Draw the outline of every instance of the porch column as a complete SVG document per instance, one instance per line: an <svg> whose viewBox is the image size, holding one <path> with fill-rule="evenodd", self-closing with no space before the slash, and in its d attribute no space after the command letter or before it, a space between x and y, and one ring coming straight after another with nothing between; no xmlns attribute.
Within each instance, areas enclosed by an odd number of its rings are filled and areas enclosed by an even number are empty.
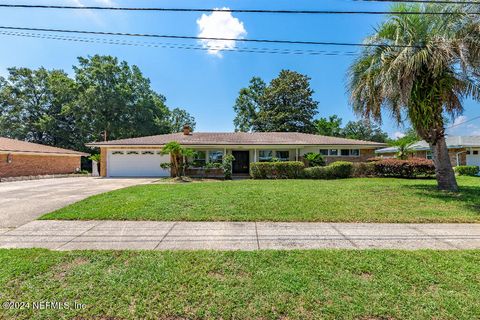
<svg viewBox="0 0 480 320"><path fill-rule="evenodd" d="M297 147L296 149L296 161L298 161L299 155L299 151Z"/></svg>
<svg viewBox="0 0 480 320"><path fill-rule="evenodd" d="M257 162L257 150L255 147L254 152L254 162Z"/></svg>

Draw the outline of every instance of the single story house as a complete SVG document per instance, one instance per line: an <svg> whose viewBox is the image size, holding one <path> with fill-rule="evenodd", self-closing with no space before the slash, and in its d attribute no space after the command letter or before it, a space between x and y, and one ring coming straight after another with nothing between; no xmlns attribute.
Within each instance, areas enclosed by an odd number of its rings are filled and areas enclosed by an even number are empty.
<svg viewBox="0 0 480 320"><path fill-rule="evenodd" d="M200 166L208 162L221 162L224 154L232 154L235 159L233 163L233 175L249 174L250 162L269 161L274 157L282 161L301 160L304 154L311 152L321 153L328 163L341 160L354 161L363 161L374 156L374 150L387 146L385 144L365 141L300 133L286 132L260 132L250 133L240 132L224 133L192 132L186 127L183 132L177 133L142 137L101 142L90 143L86 146L100 148L101 158L100 175L105 177L138 176L169 176L171 171L161 168L159 164L170 162L170 155L161 155L160 151L165 144L175 141L184 146L195 150L197 155L193 162Z"/></svg>
<svg viewBox="0 0 480 320"><path fill-rule="evenodd" d="M480 166L480 136L447 136L446 141L452 166L465 165L473 165ZM432 154L429 145L425 140L412 144L411 148L413 152L411 157L416 157L432 159ZM388 157L394 157L398 150L396 147L391 147L387 148L379 149L375 151L377 156Z"/></svg>
<svg viewBox="0 0 480 320"><path fill-rule="evenodd" d="M30 176L73 173L80 170L81 166L81 156L88 156L88 154L71 150L33 143L7 138L0 137L0 178L24 176Z"/></svg>

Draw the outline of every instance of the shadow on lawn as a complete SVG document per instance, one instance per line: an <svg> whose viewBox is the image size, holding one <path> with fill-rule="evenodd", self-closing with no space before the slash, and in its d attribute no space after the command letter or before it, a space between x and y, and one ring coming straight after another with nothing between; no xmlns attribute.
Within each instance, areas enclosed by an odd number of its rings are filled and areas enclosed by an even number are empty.
<svg viewBox="0 0 480 320"><path fill-rule="evenodd" d="M458 193L449 192L441 191L437 189L436 185L414 184L413 185L403 186L406 188L415 189L419 195L428 197L436 199L443 201L447 203L458 203L462 205L466 208L480 214L480 186L460 186Z"/></svg>

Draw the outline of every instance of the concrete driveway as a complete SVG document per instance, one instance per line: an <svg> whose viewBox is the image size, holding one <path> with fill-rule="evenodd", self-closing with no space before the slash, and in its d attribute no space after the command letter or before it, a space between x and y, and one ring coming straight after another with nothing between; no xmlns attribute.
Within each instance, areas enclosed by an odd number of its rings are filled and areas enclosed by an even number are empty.
<svg viewBox="0 0 480 320"><path fill-rule="evenodd" d="M150 183L157 179L150 179L138 178L132 179L108 179L88 177L75 177L71 178L64 178L8 182L0 183L0 229L11 228L17 227L33 220L44 214L78 201L93 195L130 186L141 184Z"/></svg>

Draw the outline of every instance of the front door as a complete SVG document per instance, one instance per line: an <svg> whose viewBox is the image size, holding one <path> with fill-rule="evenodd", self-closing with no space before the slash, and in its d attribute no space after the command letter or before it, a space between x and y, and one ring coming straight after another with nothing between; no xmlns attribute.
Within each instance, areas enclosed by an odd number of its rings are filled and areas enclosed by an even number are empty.
<svg viewBox="0 0 480 320"><path fill-rule="evenodd" d="M232 154L235 159L232 164L233 175L234 174L248 174L249 172L249 151L232 151Z"/></svg>

